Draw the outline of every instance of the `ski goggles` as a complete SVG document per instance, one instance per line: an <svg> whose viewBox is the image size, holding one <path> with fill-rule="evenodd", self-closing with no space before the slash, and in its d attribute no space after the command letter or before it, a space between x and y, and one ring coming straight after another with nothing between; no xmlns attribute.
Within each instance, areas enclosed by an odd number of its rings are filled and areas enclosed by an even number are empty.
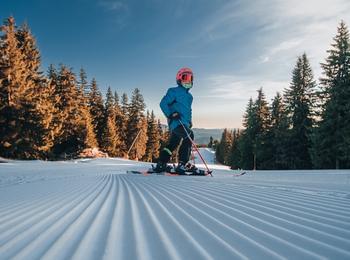
<svg viewBox="0 0 350 260"><path fill-rule="evenodd" d="M183 73L181 76L181 82L187 84L191 83L192 85L193 79L193 74L189 73Z"/></svg>

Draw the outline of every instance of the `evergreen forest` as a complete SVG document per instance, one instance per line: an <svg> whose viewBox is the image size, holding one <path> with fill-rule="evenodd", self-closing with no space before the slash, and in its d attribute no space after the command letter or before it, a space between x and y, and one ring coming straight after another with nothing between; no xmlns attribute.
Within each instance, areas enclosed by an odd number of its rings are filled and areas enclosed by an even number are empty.
<svg viewBox="0 0 350 260"><path fill-rule="evenodd" d="M283 93L277 93L269 104L262 88L257 91L257 97L249 99L243 119L244 129L224 130L220 141L216 146L216 157L219 162L229 166L233 169L287 169L291 170L298 169L350 169L350 48L349 31L343 20L337 28L337 32L327 53L327 58L320 65L322 69L322 75L318 84L314 78L312 69L306 53L298 57L291 75L290 85L284 89Z"/></svg>
<svg viewBox="0 0 350 260"><path fill-rule="evenodd" d="M0 157L16 159L40 159L45 160L68 159L77 157L82 150L89 148L97 148L113 157L126 157L137 160L152 161L158 157L159 150L167 135L152 111L146 111L146 106L142 95L138 87L133 90L131 97L124 93L120 96L116 91L109 87L105 97L101 94L97 80L93 77L90 81L82 67L77 74L69 66L62 64L49 66L45 74L41 69L41 56L34 37L28 25L24 24L18 27L15 22L14 17L8 17L1 26L0 43Z"/></svg>

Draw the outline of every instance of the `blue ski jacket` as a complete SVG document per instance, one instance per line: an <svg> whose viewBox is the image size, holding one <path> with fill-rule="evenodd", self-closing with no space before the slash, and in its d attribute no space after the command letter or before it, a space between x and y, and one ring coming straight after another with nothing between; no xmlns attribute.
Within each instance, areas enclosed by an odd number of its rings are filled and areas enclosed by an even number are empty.
<svg viewBox="0 0 350 260"><path fill-rule="evenodd" d="M166 94L162 99L160 103L160 107L166 118L167 116L169 129L172 131L181 124L178 120L173 120L168 117L175 112L179 113L181 122L188 128L192 128L192 105L193 97L189 90L180 85L176 87L169 88Z"/></svg>

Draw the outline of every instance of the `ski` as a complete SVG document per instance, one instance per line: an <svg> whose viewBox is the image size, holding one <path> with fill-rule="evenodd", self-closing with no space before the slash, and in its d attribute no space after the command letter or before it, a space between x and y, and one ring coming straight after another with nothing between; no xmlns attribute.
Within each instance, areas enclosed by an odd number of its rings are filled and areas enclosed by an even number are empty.
<svg viewBox="0 0 350 260"><path fill-rule="evenodd" d="M232 176L236 177L244 175L248 172L244 171L243 172L235 174Z"/></svg>
<svg viewBox="0 0 350 260"><path fill-rule="evenodd" d="M180 173L173 171L159 172L155 172L151 170L145 171L132 170L128 170L127 173L130 174L137 174L146 176L150 175L154 175L173 176L206 176L211 175L211 172L207 172L203 170L199 170L198 172L190 172Z"/></svg>

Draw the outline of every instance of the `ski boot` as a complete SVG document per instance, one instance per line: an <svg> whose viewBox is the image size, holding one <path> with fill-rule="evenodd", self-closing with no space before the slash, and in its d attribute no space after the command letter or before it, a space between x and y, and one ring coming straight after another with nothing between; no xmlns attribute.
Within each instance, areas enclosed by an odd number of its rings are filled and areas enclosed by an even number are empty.
<svg viewBox="0 0 350 260"><path fill-rule="evenodd" d="M171 167L172 166L168 166L167 163L161 162L160 161L156 164L155 168L152 164L152 171L155 173L159 173L166 172L170 171Z"/></svg>
<svg viewBox="0 0 350 260"><path fill-rule="evenodd" d="M198 173L199 171L199 169L193 164L189 162L186 164L186 168L187 170L185 171L193 173Z"/></svg>
<svg viewBox="0 0 350 260"><path fill-rule="evenodd" d="M186 165L187 170L186 171L190 173L192 175L206 175L211 174L211 172L207 172L203 170L199 169L193 164L189 162Z"/></svg>
<svg viewBox="0 0 350 260"><path fill-rule="evenodd" d="M186 164L185 164L181 162L180 161L175 169L175 172L180 175L186 175L186 173L187 169Z"/></svg>

